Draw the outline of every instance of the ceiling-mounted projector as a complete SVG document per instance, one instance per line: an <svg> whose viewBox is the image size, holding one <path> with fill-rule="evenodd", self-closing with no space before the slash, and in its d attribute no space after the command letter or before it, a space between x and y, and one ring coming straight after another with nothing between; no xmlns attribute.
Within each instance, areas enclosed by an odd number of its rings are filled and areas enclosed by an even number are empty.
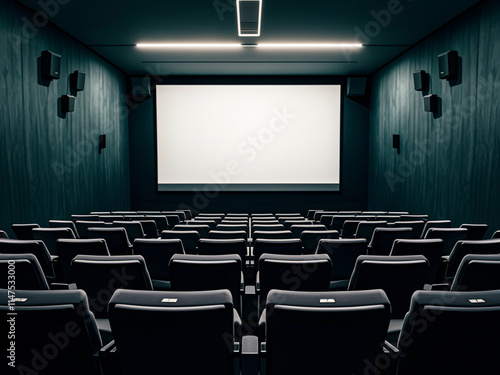
<svg viewBox="0 0 500 375"><path fill-rule="evenodd" d="M239 37L256 37L260 36L261 22L262 4L262 0L237 0L237 11L238 33Z"/></svg>

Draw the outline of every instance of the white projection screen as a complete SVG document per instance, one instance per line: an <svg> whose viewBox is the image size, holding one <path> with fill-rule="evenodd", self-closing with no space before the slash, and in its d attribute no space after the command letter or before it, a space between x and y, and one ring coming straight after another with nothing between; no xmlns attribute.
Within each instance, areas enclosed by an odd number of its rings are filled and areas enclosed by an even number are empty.
<svg viewBox="0 0 500 375"><path fill-rule="evenodd" d="M198 189L225 191L340 191L341 101L341 85L157 85L156 91L157 167L158 191L184 191Z"/></svg>

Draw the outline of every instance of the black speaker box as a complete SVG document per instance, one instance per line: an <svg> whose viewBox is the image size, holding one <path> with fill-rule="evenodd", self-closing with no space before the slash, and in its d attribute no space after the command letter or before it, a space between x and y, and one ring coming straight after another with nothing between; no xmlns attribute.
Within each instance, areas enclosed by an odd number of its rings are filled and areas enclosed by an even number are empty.
<svg viewBox="0 0 500 375"><path fill-rule="evenodd" d="M400 147L400 135L398 134L393 134L393 147L394 149L398 149L399 151Z"/></svg>
<svg viewBox="0 0 500 375"><path fill-rule="evenodd" d="M47 78L54 79L60 79L61 56L50 51L46 50L41 53L41 57L42 75Z"/></svg>
<svg viewBox="0 0 500 375"><path fill-rule="evenodd" d="M449 51L438 55L439 69L439 79L449 79L456 78L458 74L458 52L454 50Z"/></svg>
<svg viewBox="0 0 500 375"><path fill-rule="evenodd" d="M141 77L131 77L130 80L131 86L131 90L132 98L136 98L145 99L151 97L151 84L149 78Z"/></svg>
<svg viewBox="0 0 500 375"><path fill-rule="evenodd" d="M61 110L63 113L74 112L75 106L75 97L70 95L63 95L61 98Z"/></svg>
<svg viewBox="0 0 500 375"><path fill-rule="evenodd" d="M425 71L421 70L414 73L413 74L414 82L414 86L416 91L427 91L429 87L429 77L428 75Z"/></svg>
<svg viewBox="0 0 500 375"><path fill-rule="evenodd" d="M99 152L100 154L101 150L106 148L106 135L104 134L100 135L99 136Z"/></svg>
<svg viewBox="0 0 500 375"><path fill-rule="evenodd" d="M424 109L426 112L430 112L434 113L438 111L438 96L434 94L430 95L424 96Z"/></svg>
<svg viewBox="0 0 500 375"><path fill-rule="evenodd" d="M70 80L71 90L76 91L83 91L85 86L85 82L86 74L85 72L76 70L71 75Z"/></svg>
<svg viewBox="0 0 500 375"><path fill-rule="evenodd" d="M349 77L351 78L347 78L347 95L348 97L359 96L364 96L365 94L366 89L367 79L366 77Z"/></svg>

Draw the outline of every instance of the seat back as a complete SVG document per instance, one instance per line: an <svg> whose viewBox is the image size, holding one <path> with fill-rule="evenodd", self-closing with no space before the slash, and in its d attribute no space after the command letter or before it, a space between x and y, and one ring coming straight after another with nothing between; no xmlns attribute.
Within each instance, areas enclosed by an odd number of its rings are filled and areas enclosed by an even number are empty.
<svg viewBox="0 0 500 375"><path fill-rule="evenodd" d="M8 235L5 231L1 230L0 231L0 239L9 239Z"/></svg>
<svg viewBox="0 0 500 375"><path fill-rule="evenodd" d="M203 224L190 224L192 225L184 224L181 224L174 226L173 230L180 231L193 231L193 230L198 232L200 236L200 238L208 238L208 234L210 230L210 226Z"/></svg>
<svg viewBox="0 0 500 375"><path fill-rule="evenodd" d="M71 215L71 220L75 222L78 221L98 221L99 219L99 215L97 214L93 214L87 215L89 214L86 214L82 215Z"/></svg>
<svg viewBox="0 0 500 375"><path fill-rule="evenodd" d="M338 239L339 235L338 231L334 230L306 230L301 232L300 237L303 247L303 254L315 254L318 244L321 239Z"/></svg>
<svg viewBox="0 0 500 375"><path fill-rule="evenodd" d="M131 255L132 251L132 246L129 241L126 229L122 227L100 228L99 227L93 228L92 227L88 229L88 239L98 239L100 238L105 240L109 251L110 255Z"/></svg>
<svg viewBox="0 0 500 375"><path fill-rule="evenodd" d="M302 224L298 224L296 225L292 225L289 230L291 231L294 238L299 238L301 237L301 233L306 230L316 231L327 230L325 225L319 224L308 224L304 225Z"/></svg>
<svg viewBox="0 0 500 375"><path fill-rule="evenodd" d="M249 230L248 223L245 224L218 224L216 228L217 231L245 231L247 234L247 238L249 234Z"/></svg>
<svg viewBox="0 0 500 375"><path fill-rule="evenodd" d="M189 255L175 254L171 259L169 266L171 277L171 284L172 290L187 291L215 290L226 289L231 292L233 303L236 308L239 312L241 307L240 300L240 289L242 278L242 260L237 254L215 255Z"/></svg>
<svg viewBox="0 0 500 375"><path fill-rule="evenodd" d="M422 215L406 214L402 214L399 220L402 221L421 221L421 220L425 222L428 221L428 215ZM450 224L451 226L451 223Z"/></svg>
<svg viewBox="0 0 500 375"><path fill-rule="evenodd" d="M369 246L369 253L372 255L389 255L391 251L393 243L396 239L411 239L412 237L413 230L411 227L403 228L376 228L373 233Z"/></svg>
<svg viewBox="0 0 500 375"><path fill-rule="evenodd" d="M54 278L55 274L52 261L52 258L43 241L31 240L14 240L6 239L4 240L0 240L0 253L7 254L33 254L37 259L42 269L45 276Z"/></svg>
<svg viewBox="0 0 500 375"><path fill-rule="evenodd" d="M74 222L70 220L50 220L49 223L49 227L52 228L68 228L72 230L75 236L75 238L79 238L79 235Z"/></svg>
<svg viewBox="0 0 500 375"><path fill-rule="evenodd" d="M293 225L313 225L314 223L315 222L305 219L296 219L292 220L286 219L283 223L285 231L286 230L290 230Z"/></svg>
<svg viewBox="0 0 500 375"><path fill-rule="evenodd" d="M339 231L339 233L342 231L344 223L347 220L355 220L355 215L335 215L332 219L331 225L331 229Z"/></svg>
<svg viewBox="0 0 500 375"><path fill-rule="evenodd" d="M19 373L34 373L48 375L76 374L81 375L98 375L102 374L98 355L102 342L93 316L90 312L87 297L83 291L79 290L66 291L62 290L56 291L40 290L36 291L16 290L16 298L22 299L23 303L16 303L15 348L15 360ZM1 289L0 294L0 310L5 317L9 310L8 299L8 291ZM10 340L4 339L2 343L2 352L9 353ZM1 328L8 332L9 322L5 318Z"/></svg>
<svg viewBox="0 0 500 375"><path fill-rule="evenodd" d="M490 255L471 254L469 255L465 255L461 262L453 281L450 290L455 291L474 291L495 290L500 289L500 254Z"/></svg>
<svg viewBox="0 0 500 375"><path fill-rule="evenodd" d="M404 221L400 220L393 223L393 226L397 228L403 227L407 228L408 227L412 228L412 238L415 239L421 238L421 234L425 223L423 220L411 221Z"/></svg>
<svg viewBox="0 0 500 375"><path fill-rule="evenodd" d="M419 291L413 295L409 312L404 321L398 345L400 352L400 359L398 367L398 375L406 375L427 374L431 375L446 374L484 374L491 373L492 369L500 369L500 362L498 338L500 334L500 291L465 292Z"/></svg>
<svg viewBox="0 0 500 375"><path fill-rule="evenodd" d="M256 261L258 260L262 254L267 253L272 254L295 255L302 255L302 244L300 239L265 239L259 238L254 241L253 253Z"/></svg>
<svg viewBox="0 0 500 375"><path fill-rule="evenodd" d="M390 318L390 303L384 292L380 290L349 292L293 292L281 290L272 290L268 295L265 313L266 349L266 373L275 375L296 374L359 374L368 373L365 368L366 363L374 363L377 356L381 352L380 346L384 341Z"/></svg>
<svg viewBox="0 0 500 375"><path fill-rule="evenodd" d="M351 277L357 258L362 255L366 255L367 251L367 243L366 239L321 239L316 250L316 254L326 254L330 257L332 264L331 280L347 280Z"/></svg>
<svg viewBox="0 0 500 375"><path fill-rule="evenodd" d="M148 220L154 220L156 224L158 233L160 233L164 230L168 230L170 227L169 222L166 216L164 215L146 215L145 219Z"/></svg>
<svg viewBox="0 0 500 375"><path fill-rule="evenodd" d="M207 373L225 375L233 374L233 308L230 294L228 290L191 292L140 292L125 290L115 292L110 302L110 321L124 375L149 374L163 373L167 364L169 373L173 374L196 375ZM142 324L130 324L133 320ZM150 343L144 345L137 343Z"/></svg>
<svg viewBox="0 0 500 375"><path fill-rule="evenodd" d="M22 290L49 290L49 286L37 258L32 254L0 254L0 273L1 277L0 286L1 289L8 289L13 286L9 281L9 276L15 276L15 289Z"/></svg>
<svg viewBox="0 0 500 375"><path fill-rule="evenodd" d="M429 228L426 233L424 238L427 239L438 238L443 239L444 243L443 255L449 255L457 242L457 241L464 240L467 236L467 229L463 228Z"/></svg>
<svg viewBox="0 0 500 375"><path fill-rule="evenodd" d="M425 236L427 232L430 228L451 228L451 221L449 220L436 220L432 221L426 221L420 238L425 238Z"/></svg>
<svg viewBox="0 0 500 375"><path fill-rule="evenodd" d="M170 281L169 263L172 257L176 254L184 254L184 250L182 242L180 239L138 239L134 241L134 254L143 256L145 260L150 276L154 280L163 280Z"/></svg>
<svg viewBox="0 0 500 375"><path fill-rule="evenodd" d="M37 224L12 224L11 227L18 240L34 240L32 229L41 227Z"/></svg>
<svg viewBox="0 0 500 375"><path fill-rule="evenodd" d="M211 230L215 229L217 225L216 221L212 220L198 219L194 219L192 220L186 221L186 225L205 225L209 226L210 230Z"/></svg>
<svg viewBox="0 0 500 375"><path fill-rule="evenodd" d="M97 318L107 318L107 306L110 299L114 292L119 289L152 290L152 283L143 257L138 255L120 256L106 256L78 255L73 260L71 266L71 271L78 288L83 289L91 302L91 309Z"/></svg>
<svg viewBox="0 0 500 375"><path fill-rule="evenodd" d="M343 221L342 232L342 238L355 238L356 231L359 224L359 223L364 220L358 219L354 219L350 220L345 220ZM332 227L333 229L333 224Z"/></svg>
<svg viewBox="0 0 500 375"><path fill-rule="evenodd" d="M133 220L129 221L123 220L125 221L114 221L113 223L113 227L119 227L123 228L127 231L127 235L130 242L133 243L135 239L141 239L145 238L145 236L143 228L141 222Z"/></svg>
<svg viewBox="0 0 500 375"><path fill-rule="evenodd" d="M365 238L369 243L371 239L374 231L377 228L382 228L387 227L387 221L380 221L376 220L378 221L362 221L358 224L355 235L353 236L356 238Z"/></svg>
<svg viewBox="0 0 500 375"><path fill-rule="evenodd" d="M442 280L437 280L438 274L442 261L442 255L444 247L444 241L441 239L414 239L410 240L396 239L393 244L390 255L395 256L422 255L429 261L429 269L426 281L426 284L433 284Z"/></svg>
<svg viewBox="0 0 500 375"><path fill-rule="evenodd" d="M184 250L186 254L197 254L197 249L198 243L200 239L200 233L194 230L190 231L178 230L169 230L161 232L161 239L180 239L182 242Z"/></svg>
<svg viewBox="0 0 500 375"><path fill-rule="evenodd" d="M494 239L492 240L464 241L458 241L454 247L449 257L448 262L448 266L446 272L446 278L450 279L454 277L457 270L461 262L465 255L472 254L500 254L500 239Z"/></svg>
<svg viewBox="0 0 500 375"><path fill-rule="evenodd" d="M72 273L71 263L77 255L92 255L109 256L110 254L105 240L101 238L97 239L59 239L56 243L59 256L59 261L63 274L64 281L67 283L75 283Z"/></svg>
<svg viewBox="0 0 500 375"><path fill-rule="evenodd" d="M33 228L33 236L35 240L40 240L44 242L51 255L57 255L56 241L63 238L70 239L75 239L76 237L72 230L69 228Z"/></svg>
<svg viewBox="0 0 500 375"><path fill-rule="evenodd" d="M399 319L403 318L409 308L410 300L413 293L417 290L423 289L426 280L428 269L428 262L426 258L420 255L412 256L376 256L366 255L358 257L349 283L348 290L384 289L391 303L392 309L392 319Z"/></svg>
<svg viewBox="0 0 500 375"><path fill-rule="evenodd" d="M285 230L284 226L281 224L252 224L251 228L251 232L252 234L256 231L280 231Z"/></svg>
<svg viewBox="0 0 500 375"><path fill-rule="evenodd" d="M99 215L99 221L103 221L107 223L112 223L113 221L117 221L124 220L124 216L122 215Z"/></svg>
<svg viewBox="0 0 500 375"><path fill-rule="evenodd" d="M90 221L77 220L75 223L77 230L79 234L80 238L85 239L89 238L88 235L88 228L93 227L109 227L109 226L106 222L102 221Z"/></svg>
<svg viewBox="0 0 500 375"><path fill-rule="evenodd" d="M178 215L170 214L167 214L163 215L167 218L169 225L169 229L173 228L175 225L180 224L182 222ZM162 214L164 214L163 212Z"/></svg>
<svg viewBox="0 0 500 375"><path fill-rule="evenodd" d="M293 235L290 230L282 230L280 231L257 231L253 232L252 237L253 242L255 245L256 240L261 239L292 239Z"/></svg>
<svg viewBox="0 0 500 375"><path fill-rule="evenodd" d="M241 239L200 239L197 250L199 255L215 255L232 254L238 254L243 261L246 258L247 252L246 240L239 238Z"/></svg>
<svg viewBox="0 0 500 375"><path fill-rule="evenodd" d="M497 239L500 238L500 230L496 231L495 231L492 236L491 238L493 239Z"/></svg>
<svg viewBox="0 0 500 375"><path fill-rule="evenodd" d="M244 231L229 231L215 230L211 230L209 233L209 239L244 239L246 244L248 240L248 234Z"/></svg>
<svg viewBox="0 0 500 375"><path fill-rule="evenodd" d="M142 219L137 219L136 221L140 222L141 225L144 233L144 238L154 239L158 238L158 229L156 223L156 221L148 218L144 218Z"/></svg>
<svg viewBox="0 0 500 375"><path fill-rule="evenodd" d="M482 240L488 229L488 224L462 224L459 228L464 228L468 230L466 240Z"/></svg>

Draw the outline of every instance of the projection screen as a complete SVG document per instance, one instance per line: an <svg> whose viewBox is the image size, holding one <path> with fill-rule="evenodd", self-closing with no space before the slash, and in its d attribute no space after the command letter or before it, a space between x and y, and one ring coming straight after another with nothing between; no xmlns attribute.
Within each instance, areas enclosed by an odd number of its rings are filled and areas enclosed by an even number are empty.
<svg viewBox="0 0 500 375"><path fill-rule="evenodd" d="M156 90L157 172L158 191L183 191L197 189L225 191L338 191L340 186L341 102L341 85L157 85Z"/></svg>

